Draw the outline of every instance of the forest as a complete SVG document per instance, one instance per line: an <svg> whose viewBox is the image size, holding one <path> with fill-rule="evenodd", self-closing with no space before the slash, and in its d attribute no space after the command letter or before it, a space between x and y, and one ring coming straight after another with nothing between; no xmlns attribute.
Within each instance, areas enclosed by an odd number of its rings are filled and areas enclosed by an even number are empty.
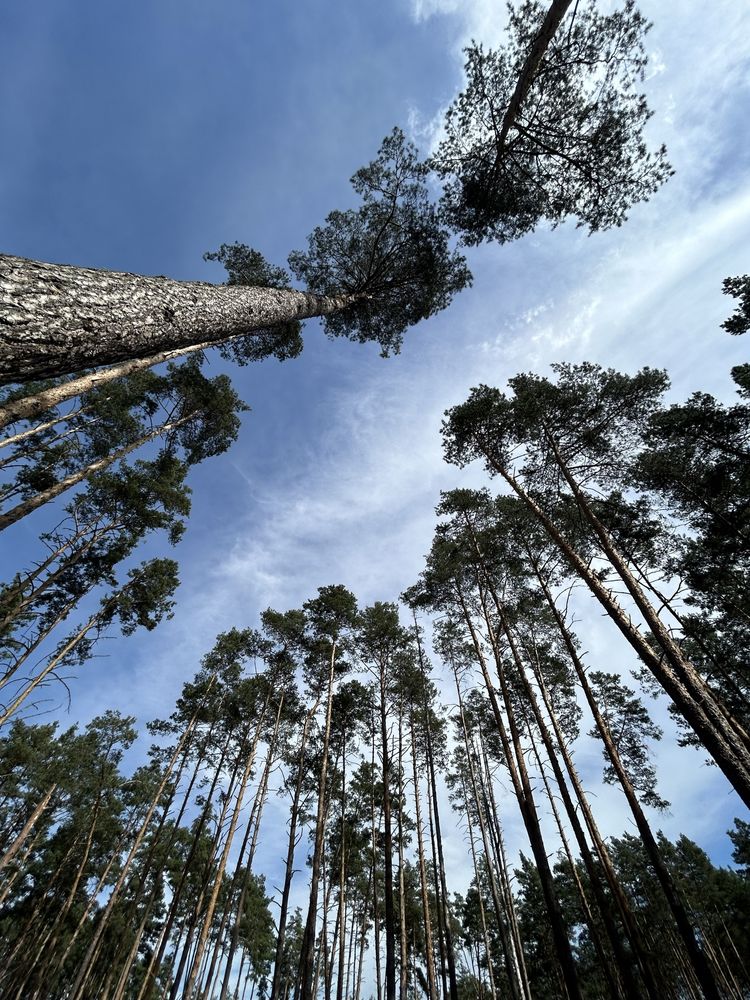
<svg viewBox="0 0 750 1000"><path fill-rule="evenodd" d="M412 462L430 510L416 522L384 465L327 528L322 547L299 551L294 532L269 572L245 507L277 533L287 477L262 502L237 487L245 468L289 471L301 454L292 520L324 523L333 509L314 493L320 464L328 501L362 466L326 464L336 439L323 434L309 400L330 382L321 409L335 423L335 392L355 415L340 433L357 452L367 450L369 428L407 384L395 373L428 345L419 331L453 322L502 261L519 254L519 281L538 304L541 278L526 272L536 242L564 270L579 244L611 239L607 266L633 250L617 240L647 219L680 176L681 156L654 139L667 115L648 98L651 23L632 1L523 0L509 6L499 39L465 46L462 78L424 155L416 128L393 128L338 196L346 208L323 211L284 269L244 242L217 242L202 257L222 282L143 275L96 257L84 265L33 259L21 242L0 259L0 999L32 1000L740 1000L750 994L750 365L741 360L750 323L750 277L732 249L719 282L710 274L712 328L701 328L715 367L665 335L665 353L570 350L563 338L541 357L475 348L471 377L444 383L425 367L430 403L418 398L395 434L384 415L389 461ZM440 439L435 467L422 465L413 441ZM300 426L264 419L297 407ZM333 534L362 564L339 559ZM278 400L258 386L291 386ZM368 403L365 379L382 388ZM422 418L425 438L408 437Z"/></svg>

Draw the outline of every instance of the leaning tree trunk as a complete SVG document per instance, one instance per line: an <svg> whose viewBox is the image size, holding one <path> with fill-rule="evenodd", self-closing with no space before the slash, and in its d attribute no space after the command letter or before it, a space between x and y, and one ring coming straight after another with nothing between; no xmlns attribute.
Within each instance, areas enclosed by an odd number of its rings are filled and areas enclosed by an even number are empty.
<svg viewBox="0 0 750 1000"><path fill-rule="evenodd" d="M146 357L133 359L82 374L24 397L10 401L0 406L0 429L20 420L29 420L63 403L117 379L122 378L165 362L214 346L210 341L168 351L161 351ZM0 448L25 439L45 429L85 411L85 406L0 441Z"/></svg>
<svg viewBox="0 0 750 1000"><path fill-rule="evenodd" d="M548 10L536 36L519 75L502 121L496 141L497 148L495 170L499 164L507 137L531 88L540 65L557 29L573 0L553 0Z"/></svg>
<svg viewBox="0 0 750 1000"><path fill-rule="evenodd" d="M708 962L697 938L688 913L678 891L671 874L662 857L661 852L622 760L608 725L601 713L588 681L585 669L578 655L573 638L541 572L535 563L534 568L548 605L553 614L581 686L598 731L632 812L647 856L656 874L674 918L691 965L707 997L717 997L716 984Z"/></svg>
<svg viewBox="0 0 750 1000"><path fill-rule="evenodd" d="M558 527L509 470L496 463L488 456L492 468L501 476L535 516L574 570L587 585L606 612L664 689L745 804L750 807L750 753L733 734L727 732L727 721L718 710L718 706L708 690L689 689L686 683L686 674L683 670L678 674L667 659L668 652L675 662L681 661L681 666L687 664L671 642L662 645L664 656L655 651L624 609L591 567L584 561ZM653 632L660 641L665 626L656 618ZM646 619L650 628L654 614L650 614ZM645 603L639 610L644 614Z"/></svg>
<svg viewBox="0 0 750 1000"><path fill-rule="evenodd" d="M180 282L162 276L152 277L41 262L0 254L0 384L59 377L80 370L153 355L159 352L188 348L198 343L216 344L245 333L340 310L355 301L352 295L323 297L295 290L209 284L202 282Z"/></svg>
<svg viewBox="0 0 750 1000"><path fill-rule="evenodd" d="M198 411L194 412L174 421L167 422L125 446L79 469L45 489L19 503L6 513L0 516L0 532L54 499L84 480L104 471L116 462L126 457L134 451L159 436L166 434L182 425L194 417Z"/></svg>
<svg viewBox="0 0 750 1000"><path fill-rule="evenodd" d="M41 801L32 812L26 823L15 839L0 860L0 869L4 868L13 858L24 843L29 834L46 808L57 786L54 783L47 792Z"/></svg>

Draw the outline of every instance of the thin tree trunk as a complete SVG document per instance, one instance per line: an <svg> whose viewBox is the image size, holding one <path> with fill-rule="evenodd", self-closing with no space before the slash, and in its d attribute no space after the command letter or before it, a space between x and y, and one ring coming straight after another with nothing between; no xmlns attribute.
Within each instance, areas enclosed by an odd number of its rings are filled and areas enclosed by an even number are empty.
<svg viewBox="0 0 750 1000"><path fill-rule="evenodd" d="M299 1000L314 1000L312 991L315 960L315 944L319 882L323 848L327 796L326 791L328 767L328 749L330 736L333 696L334 667L337 647L333 642L329 672L325 728L319 781L315 839L312 864L309 903L300 962L300 983Z"/></svg>
<svg viewBox="0 0 750 1000"><path fill-rule="evenodd" d="M160 838L176 795L189 757L190 749L189 741L186 741L178 770L157 826L152 836L152 841L140 874L140 881L142 886L150 873L153 859L160 842ZM151 891L144 905L141 921L111 1000L122 1000L144 931L150 917L159 889L158 877L154 877ZM168 852L175 840L197 773L195 769L163 850ZM191 720L188 731L193 730L198 720L198 715L204 705L216 679L214 672ZM137 908L138 896L136 895L130 912L134 915ZM211 723L206 740L208 742L216 720ZM149 977L147 972L144 982Z"/></svg>
<svg viewBox="0 0 750 1000"><path fill-rule="evenodd" d="M420 890L424 928L428 991L428 1000L438 1000L438 991L435 973L434 960L434 948L432 934L432 924L429 904L421 812L421 806L417 765L414 715L412 711L410 722L412 767L414 790L415 814L420 880Z"/></svg>
<svg viewBox="0 0 750 1000"><path fill-rule="evenodd" d="M194 715L189 726L181 737L172 755L158 788L151 801L104 909L97 925L86 953L81 963L78 974L71 990L71 1000L78 1000L96 951L99 946L107 923L127 877L136 854L144 839L154 813L162 796L176 764L190 735L197 716Z"/></svg>
<svg viewBox="0 0 750 1000"><path fill-rule="evenodd" d="M475 843L473 819L469 805L468 792L462 775L462 789L469 836L470 849L475 877L480 914L480 920L484 944L490 989L492 1000L496 1000L496 993L491 948L485 912L482 888ZM514 979L509 952L506 946L506 941L502 940L509 974L509 982L513 985ZM489 871L491 862L489 858L485 853L485 860ZM499 919L497 928L502 931L503 925ZM479 970L481 967L479 960L476 961ZM517 995L512 988L513 996Z"/></svg>
<svg viewBox="0 0 750 1000"><path fill-rule="evenodd" d="M424 699L425 718L424 722L425 732L426 757L428 772L428 781L432 791L432 812L434 816L435 831L437 844L437 876L439 880L439 895L441 902L438 912L441 920L444 937L451 1000L458 1000L458 993L453 942L448 909L448 899L438 801L433 747L429 707ZM426 683L427 677L420 641L418 642L418 654L421 674Z"/></svg>
<svg viewBox="0 0 750 1000"><path fill-rule="evenodd" d="M405 795L403 777L403 714L402 699L399 703L398 724L398 771L399 793L398 832L399 843L398 847L399 865L399 913L400 935L400 961L399 1000L407 1000L408 976L408 963L406 917L404 862L404 831L403 818Z"/></svg>
<svg viewBox="0 0 750 1000"><path fill-rule="evenodd" d="M270 692L266 700L257 726L240 781L235 805L216 874L213 888L198 940L196 952L184 991L186 997L191 997L207 942L232 842L238 822L246 789L254 762L270 697Z"/></svg>
<svg viewBox="0 0 750 1000"><path fill-rule="evenodd" d="M522 939L511 884L511 878L508 873L508 865L499 813L495 798L491 771L486 749L482 748L482 767L481 786L483 794L487 799L485 807L488 830L500 878L500 884L510 927L510 937L514 952L520 982L525 1000L531 1000L532 994L526 966Z"/></svg>
<svg viewBox="0 0 750 1000"><path fill-rule="evenodd" d="M454 666L454 676L456 684L459 711L473 795L484 849L485 858L497 923L507 967L508 979L513 1000L532 1000L525 994L523 982L518 970L506 923L506 916L501 900L491 856L489 839L484 816L486 802L480 802L474 758L474 748L470 744L465 718L462 694L457 670ZM471 829L472 819L467 811L467 821ZM473 842L473 833L470 829L472 841L472 852L474 851Z"/></svg>
<svg viewBox="0 0 750 1000"><path fill-rule="evenodd" d="M270 995L270 1000L280 1000L279 993L283 960L287 918L292 879L294 874L294 860L297 824L304 777L304 755L307 744L308 730L320 702L319 696L306 715L303 727L297 764L297 775L290 819L290 827L285 865L285 875L281 898L273 976Z"/></svg>
<svg viewBox="0 0 750 1000"><path fill-rule="evenodd" d="M0 384L57 377L83 369L151 356L158 352L188 348L199 342L218 343L252 330L267 329L283 323L336 312L354 301L354 296L323 297L292 290L175 281L170 279L44 263L0 254Z"/></svg>
<svg viewBox="0 0 750 1000"><path fill-rule="evenodd" d="M193 949L193 941L196 929L204 914L204 906L212 881L214 859L222 844L222 834L235 792L235 787L241 759L237 756L231 770L227 789L222 794L222 807L218 815L207 862L203 869L203 877L197 899L191 907L189 918L184 921L182 930L186 930L185 942L181 949L180 960L169 994L171 1000L176 1000L180 989L180 983L187 970L188 974L193 967L198 944ZM228 752L233 733L230 727L227 741L224 746L224 753ZM193 857L193 846L197 846L199 833L195 835L189 858ZM224 754L215 776L217 780L225 758ZM188 861L182 870L187 877ZM216 787L212 781L212 791Z"/></svg>
<svg viewBox="0 0 750 1000"><path fill-rule="evenodd" d="M236 909L234 925L226 960L226 965L219 1000L225 1000L228 992L232 964L239 941L239 929L244 907L244 902L250 878L254 849L260 824L262 805L266 792L271 767L274 757L284 699L283 692L279 701L273 734L270 740L265 764L235 869L233 883L238 880L251 829L253 829L253 839L245 868Z"/></svg>
<svg viewBox="0 0 750 1000"><path fill-rule="evenodd" d="M53 620L40 630L32 641L24 645L23 652L18 655L14 661L7 666L0 680L0 690L10 683L14 675L42 644L45 640L66 618L83 597L93 589L93 584L82 593L62 607ZM6 720L0 719L0 725Z"/></svg>
<svg viewBox="0 0 750 1000"><path fill-rule="evenodd" d="M15 523L84 480L101 472L113 464L154 439L177 428L193 418L196 414L190 414L175 421L167 422L135 441L88 465L67 476L48 488L23 501L0 516L0 532Z"/></svg>
<svg viewBox="0 0 750 1000"><path fill-rule="evenodd" d="M592 887L609 940L629 998L640 996L640 989L633 975L629 960L623 949L619 933L612 919L597 870L559 763L557 753L541 712L535 693L530 683L504 608L492 583L487 576L486 582L515 665L518 678L538 728L551 766ZM598 940L596 927L592 919L590 926L592 937L602 960L604 974L615 997L620 995L620 986L612 976ZM501 660L490 618L486 616L487 626L499 669ZM573 769L560 734L556 728L560 751L570 765L569 772ZM579 783L575 785L584 809L589 807ZM584 899L584 909L588 911L588 904ZM533 744L533 736L529 727L529 734ZM546 777L542 771L542 776L546 787ZM482 559L477 547L477 558Z"/></svg>
<svg viewBox="0 0 750 1000"><path fill-rule="evenodd" d="M653 867L674 917L697 976L707 997L718 997L714 980L707 962L696 939L690 918L680 898L670 872L664 863L657 843L620 756L608 725L602 715L587 679L585 669L578 655L573 638L540 572L536 569L537 576L549 606L552 611L599 733L632 812L647 855ZM703 982L704 976L707 980L708 990Z"/></svg>
<svg viewBox="0 0 750 1000"><path fill-rule="evenodd" d="M570 1000L582 1000L576 969L571 947L559 902L555 893L552 875L526 766L520 737L507 684L501 663L497 664L501 690L510 728L510 737L505 727L480 641L460 587L456 581L455 589L482 671L493 712L505 754L508 767L541 882L545 902L547 906L559 964Z"/></svg>
<svg viewBox="0 0 750 1000"><path fill-rule="evenodd" d="M436 911L438 938L438 954L439 958L443 1000L448 1000L449 994L445 937L444 938L445 924L443 916L443 906L439 880L437 851L434 824L433 795L431 782L428 775L427 784L427 801L432 861L433 889Z"/></svg>
<svg viewBox="0 0 750 1000"><path fill-rule="evenodd" d="M385 661L381 659L379 670L380 700L380 730L382 754L383 811L384 831L384 885L386 958L385 973L385 992L386 1000L396 1000L395 937L395 916L393 894L393 853L390 784L390 755L387 723Z"/></svg>
<svg viewBox="0 0 750 1000"><path fill-rule="evenodd" d="M740 761L750 780L750 736L701 676L690 661L686 658L648 599L614 543L608 531L592 510L583 492L565 463L552 436L547 435L559 466L580 510L593 529L606 556L620 577L654 637L658 642L674 672L693 700L703 707L716 731L724 736L730 747L734 746Z"/></svg>
<svg viewBox="0 0 750 1000"><path fill-rule="evenodd" d="M344 981L346 961L346 907L347 903L346 892L347 868L346 835L346 812L345 808L346 798L346 733L344 732L342 739L342 775L341 798L340 849L339 884L339 913L338 917L339 925L343 928L339 942L338 969L337 979L336 1000L344 1000Z"/></svg>
<svg viewBox="0 0 750 1000"><path fill-rule="evenodd" d="M747 753L735 739L727 739L726 727L716 730L715 716L710 718L706 711L706 696L696 701L683 682L663 657L655 652L598 576L580 557L550 518L507 470L488 459L491 465L535 515L571 566L578 574L675 704L746 805L750 808L750 760Z"/></svg>
<svg viewBox="0 0 750 1000"><path fill-rule="evenodd" d="M70 399L84 394L110 382L188 354L216 346L214 342L203 342L180 349L161 351L149 356L126 361L80 375L31 395L0 406L0 429L21 419L30 419ZM0 440L0 448L16 440L20 440L83 411L83 407L77 410L22 433Z"/></svg>
<svg viewBox="0 0 750 1000"><path fill-rule="evenodd" d="M49 420L17 433L0 439L0 449L13 445L17 445L26 440L53 427L57 424L69 420L85 411L87 407L81 407L66 414L55 415L55 417ZM6 407L0 407L0 428L5 425L2 421L2 413L9 408L6 404Z"/></svg>
<svg viewBox="0 0 750 1000"><path fill-rule="evenodd" d="M46 808L57 786L53 784L40 802L32 812L29 818L13 842L5 853L0 859L0 870L6 866L13 858L24 843L29 834Z"/></svg>
<svg viewBox="0 0 750 1000"><path fill-rule="evenodd" d="M106 527L95 532L67 559L61 562L59 566L45 577L40 584L31 590L14 605L10 611L0 617L0 631L4 630L15 620L32 606L40 596L66 572L80 561L91 547L106 534L122 526L117 524L111 524ZM69 546L66 545L48 558L32 573L26 576L22 584L10 587L10 593L3 594L3 601L7 601L11 593L19 594L54 562Z"/></svg>
<svg viewBox="0 0 750 1000"><path fill-rule="evenodd" d="M495 170L499 164L507 137L517 118L523 103L529 92L541 62L557 29L573 0L553 0L537 34L516 82L515 88L507 107L496 141L497 148Z"/></svg>

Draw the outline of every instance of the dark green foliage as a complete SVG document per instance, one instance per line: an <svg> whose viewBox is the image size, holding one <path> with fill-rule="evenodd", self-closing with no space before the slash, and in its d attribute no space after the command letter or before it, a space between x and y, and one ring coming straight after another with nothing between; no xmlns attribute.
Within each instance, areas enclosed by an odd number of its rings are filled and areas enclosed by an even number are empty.
<svg viewBox="0 0 750 1000"><path fill-rule="evenodd" d="M649 26L631 0L610 14L599 13L594 0L577 3L551 39L516 115L508 120L510 102L547 9L539 0L525 0L516 7L510 6L509 38L505 46L493 52L473 43L466 51L466 87L447 112L444 138L430 164L446 183L441 209L448 223L461 233L466 244L477 244L485 240L511 241L533 230L543 219L556 226L572 215L591 232L623 224L632 205L648 199L671 174L664 147L649 153L643 132L650 115L645 97L635 90L643 80L647 61L643 41Z"/></svg>
<svg viewBox="0 0 750 1000"><path fill-rule="evenodd" d="M361 342L374 341L380 344L383 355L398 351L405 329L447 307L454 294L470 283L471 277L463 257L449 248L448 233L429 198L426 183L428 167L418 160L416 149L397 128L383 142L376 160L357 171L350 182L362 201L360 208L329 213L324 227L317 227L310 236L308 250L291 253L288 261L294 274L310 290L321 295L354 295L357 301L324 319L325 329L330 336L345 336Z"/></svg>
<svg viewBox="0 0 750 1000"><path fill-rule="evenodd" d="M297 320L266 330L254 330L245 336L238 337L217 346L221 356L242 366L272 356L282 361L300 356L303 346L301 335L302 324ZM227 285L280 288L290 288L290 277L284 269L268 263L260 252L236 241L232 244L222 244L217 251L204 253L204 260L220 262L228 273Z"/></svg>
<svg viewBox="0 0 750 1000"><path fill-rule="evenodd" d="M672 405L653 414L645 431L645 448L638 457L635 470L638 484L655 494L680 528L665 562L672 574L683 579L689 590L685 597L687 607L682 619L686 647L692 659L737 714L748 721L748 700L750 696L750 666L747 659L750 612L747 593L750 580L750 407L745 401L726 406L705 393L694 393L685 403Z"/></svg>
<svg viewBox="0 0 750 1000"><path fill-rule="evenodd" d="M670 804L659 795L656 786L657 776L649 755L649 741L659 741L663 732L652 720L641 699L623 683L617 674L593 671L588 676L602 715L612 736L613 742L634 787L643 802L653 808L665 810ZM607 762L603 779L609 784L617 784L617 776L605 750L604 757ZM589 735L600 740L600 733L595 728Z"/></svg>
<svg viewBox="0 0 750 1000"><path fill-rule="evenodd" d="M750 275L728 277L723 281L723 292L740 301L735 311L722 325L723 329L734 335L738 335L750 331Z"/></svg>
<svg viewBox="0 0 750 1000"><path fill-rule="evenodd" d="M275 951L274 923L269 906L270 900L265 891L265 878L250 873L244 901L243 912L240 916L240 938L249 956L250 968L250 976L253 982L260 985L262 996L264 992Z"/></svg>

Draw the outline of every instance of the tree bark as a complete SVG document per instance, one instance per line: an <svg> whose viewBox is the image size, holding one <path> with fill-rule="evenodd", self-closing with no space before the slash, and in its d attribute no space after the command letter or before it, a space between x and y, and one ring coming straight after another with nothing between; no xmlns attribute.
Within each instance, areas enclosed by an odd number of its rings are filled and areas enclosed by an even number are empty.
<svg viewBox="0 0 750 1000"><path fill-rule="evenodd" d="M496 166L501 158L504 145L510 130L513 126L532 85L540 64L557 29L573 0L553 0L541 25L519 75L512 95L505 113L497 139L497 153Z"/></svg>
<svg viewBox="0 0 750 1000"><path fill-rule="evenodd" d="M574 570L587 585L606 612L664 689L734 788L746 806L750 807L750 755L737 739L727 739L725 724L717 728L715 711L709 718L706 691L700 700L696 700L686 686L683 675L678 675L666 658L656 653L599 577L583 560L547 514L509 471L496 463L488 455L488 462L534 514Z"/></svg>
<svg viewBox="0 0 750 1000"><path fill-rule="evenodd" d="M167 422L133 442L90 464L77 470L48 488L23 501L4 514L0 515L0 532L62 494L85 479L105 470L115 462L123 458L155 438L177 428L194 417L196 413L192 413L175 421Z"/></svg>
<svg viewBox="0 0 750 1000"><path fill-rule="evenodd" d="M35 808L24 826L8 849L0 860L0 870L8 864L23 845L28 835L31 831L39 818L46 808L57 786L53 784L40 802Z"/></svg>
<svg viewBox="0 0 750 1000"><path fill-rule="evenodd" d="M191 347L198 343L216 344L245 333L340 310L355 301L352 295L323 297L296 290L217 285L201 282L180 282L162 276L154 277L41 262L0 254L0 384L17 383L33 379L56 378L79 370Z"/></svg>
<svg viewBox="0 0 750 1000"><path fill-rule="evenodd" d="M300 977L299 1000L312 1000L315 957L315 935L316 929L320 872L323 854L326 812L328 759L331 725L335 660L337 648L334 642L332 649L328 680L326 716L319 783L314 848L312 862L309 904L299 968Z"/></svg>

